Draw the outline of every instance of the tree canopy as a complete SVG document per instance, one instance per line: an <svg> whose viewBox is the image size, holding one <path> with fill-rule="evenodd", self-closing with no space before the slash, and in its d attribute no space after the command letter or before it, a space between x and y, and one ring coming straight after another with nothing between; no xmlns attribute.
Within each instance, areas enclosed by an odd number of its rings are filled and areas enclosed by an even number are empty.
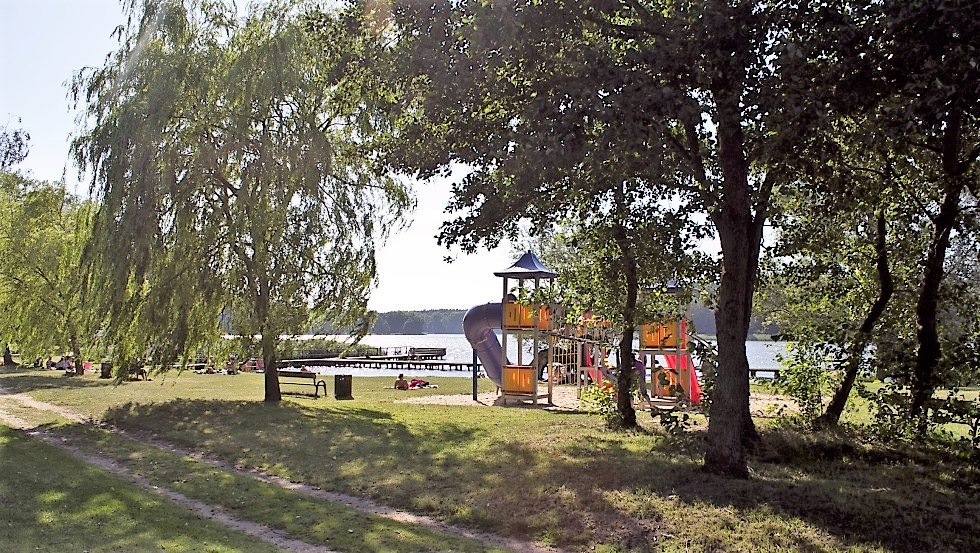
<svg viewBox="0 0 980 553"><path fill-rule="evenodd" d="M90 171L99 206L89 260L107 268L106 303L119 356L148 356L165 365L217 334L218 313L225 310L243 335L260 335L266 369L266 401L280 399L274 354L280 334L300 332L316 319L336 327L353 326L364 319L367 298L375 279L374 249L411 203L401 183L376 171L371 145L374 120L348 79L356 44L341 14L319 14L334 40L327 44L311 42L304 17L313 11L312 3L276 2L253 7L240 19L231 2L160 1L129 3L129 24L119 30L120 46L103 67L80 72L71 89L82 112L83 131L72 146L80 166Z"/></svg>
<svg viewBox="0 0 980 553"><path fill-rule="evenodd" d="M804 19L795 5L707 1L694 2L552 2L396 4L394 21L402 37L399 80L413 87L406 99L404 146L395 153L393 166L429 177L457 162L474 170L455 187L452 206L465 214L445 226L441 239L470 249L514 232L523 217L538 229L562 214L590 211L589 199L628 180L659 188L662 197L704 212L717 232L722 252L717 318L719 349L719 391L714 402L706 466L718 472L746 475L744 446L756 436L748 410L748 366L745 349L762 234L774 191L787 182L778 163L822 116L822 106L796 76L802 60L792 44Z"/></svg>
<svg viewBox="0 0 980 553"><path fill-rule="evenodd" d="M28 154L30 137L28 133L22 129L10 129L5 125L0 128L0 171L6 172L11 170L17 164L24 160Z"/></svg>
<svg viewBox="0 0 980 553"><path fill-rule="evenodd" d="M90 236L93 205L68 194L62 185L39 182L13 173L1 173L3 210L0 219L0 254L4 261L0 271L0 307L6 315L0 326L7 341L16 344L23 359L35 359L57 352L71 351L77 360L95 346L96 334L101 322L85 300L83 292L87 276L82 269L82 251Z"/></svg>

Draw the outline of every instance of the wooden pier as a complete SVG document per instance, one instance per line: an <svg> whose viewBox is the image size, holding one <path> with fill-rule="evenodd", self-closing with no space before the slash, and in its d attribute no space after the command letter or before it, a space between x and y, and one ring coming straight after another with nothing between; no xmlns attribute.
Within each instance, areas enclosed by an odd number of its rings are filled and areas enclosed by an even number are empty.
<svg viewBox="0 0 980 553"><path fill-rule="evenodd" d="M770 379L777 379L782 369L778 368L749 368L749 374L750 378L754 379L761 378L758 373L772 373L773 375Z"/></svg>
<svg viewBox="0 0 980 553"><path fill-rule="evenodd" d="M472 371L472 363L417 358L413 359L408 356L393 356L375 357L322 358L302 359L282 359L276 363L281 368L291 366L326 367L340 367L366 369L389 369L407 372L417 370L442 371Z"/></svg>
<svg viewBox="0 0 980 553"><path fill-rule="evenodd" d="M444 360L447 352L447 348L435 348L404 346L397 347L378 348L376 354L340 357L335 354L330 356L318 355L299 355L282 359L277 362L278 367L298 366L317 367L337 367L367 369L387 369L407 372L417 370L442 371L472 371L472 363L449 361Z"/></svg>

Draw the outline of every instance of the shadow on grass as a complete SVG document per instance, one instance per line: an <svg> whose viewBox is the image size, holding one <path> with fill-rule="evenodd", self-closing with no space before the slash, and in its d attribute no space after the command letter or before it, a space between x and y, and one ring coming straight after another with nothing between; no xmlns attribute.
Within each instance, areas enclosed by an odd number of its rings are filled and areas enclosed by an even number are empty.
<svg viewBox="0 0 980 553"><path fill-rule="evenodd" d="M203 522L194 514L73 458L64 452L4 426L0 426L0 521L0 548L4 551L142 551L163 549L181 551L199 550L201 543L223 543L228 551L253 550L249 537L231 533L214 524ZM254 548L269 552L272 548L260 544Z"/></svg>
<svg viewBox="0 0 980 553"><path fill-rule="evenodd" d="M980 551L980 538L975 530L980 510L977 491L976 471L962 480L949 479L950 475L902 462L870 463L857 456L847 459L832 459L817 452L814 457L799 457L778 463L753 463L753 480L731 480L705 474L698 463L636 462L616 443L603 447L581 447L578 454L600 458L593 466L605 468L596 476L595 485L598 489L624 491L635 485L634 494L648 493L659 497L672 498L691 509L689 514L698 517L697 506L709 505L715 508L700 515L719 517L719 533L706 535L705 547L710 549L712 544L722 550L723 530L738 531L741 525L755 526L758 531L784 534L780 547L786 550L823 551L832 545L802 533L786 536L785 530L793 531L792 526L780 528L772 522L797 519L813 525L832 535L844 546L881 545L893 551ZM756 542L753 549L767 549L766 544Z"/></svg>
<svg viewBox="0 0 980 553"><path fill-rule="evenodd" d="M655 436L639 436L650 449L641 452L621 435L592 434L579 440L560 440L543 444L524 441L519 432L467 421L459 423L422 410L412 416L433 418L409 424L384 411L351 405L310 407L293 403L180 400L157 404L126 404L107 413L108 421L125 428L147 431L179 446L209 453L230 462L327 489L369 497L391 505L512 536L549 540L557 544L616 543L626 549L650 549L666 536L692 539L704 550L778 547L808 551L879 544L895 551L976 550L977 490L975 483L964 488L908 464L818 458L757 464L754 480L736 481L705 475L699 467L700 448L696 440L670 444ZM831 541L818 532L800 531L799 520L834 536ZM748 528L750 536L732 537Z"/></svg>

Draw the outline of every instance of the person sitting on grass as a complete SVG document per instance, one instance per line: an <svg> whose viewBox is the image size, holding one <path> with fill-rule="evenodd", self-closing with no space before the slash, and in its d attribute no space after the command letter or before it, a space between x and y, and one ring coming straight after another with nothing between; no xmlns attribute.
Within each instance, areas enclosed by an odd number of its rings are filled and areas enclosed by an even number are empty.
<svg viewBox="0 0 980 553"><path fill-rule="evenodd" d="M70 362L66 356L62 356L60 360L57 362L56 367L59 370L64 370L66 376L74 376L74 370L70 368Z"/></svg>
<svg viewBox="0 0 980 553"><path fill-rule="evenodd" d="M394 384L394 388L398 390L409 390L409 385L408 381L404 379L404 375L400 373Z"/></svg>

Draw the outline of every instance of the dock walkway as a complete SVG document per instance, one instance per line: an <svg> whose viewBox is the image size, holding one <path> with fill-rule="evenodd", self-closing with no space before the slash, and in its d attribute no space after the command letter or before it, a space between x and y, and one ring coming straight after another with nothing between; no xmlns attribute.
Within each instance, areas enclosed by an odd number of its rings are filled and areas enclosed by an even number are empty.
<svg viewBox="0 0 980 553"><path fill-rule="evenodd" d="M472 371L472 363L417 358L413 359L408 356L389 356L373 357L322 358L302 359L282 359L277 363L281 368L290 365L296 366L323 367L341 367L375 369L391 369L405 371L421 370L444 371Z"/></svg>

